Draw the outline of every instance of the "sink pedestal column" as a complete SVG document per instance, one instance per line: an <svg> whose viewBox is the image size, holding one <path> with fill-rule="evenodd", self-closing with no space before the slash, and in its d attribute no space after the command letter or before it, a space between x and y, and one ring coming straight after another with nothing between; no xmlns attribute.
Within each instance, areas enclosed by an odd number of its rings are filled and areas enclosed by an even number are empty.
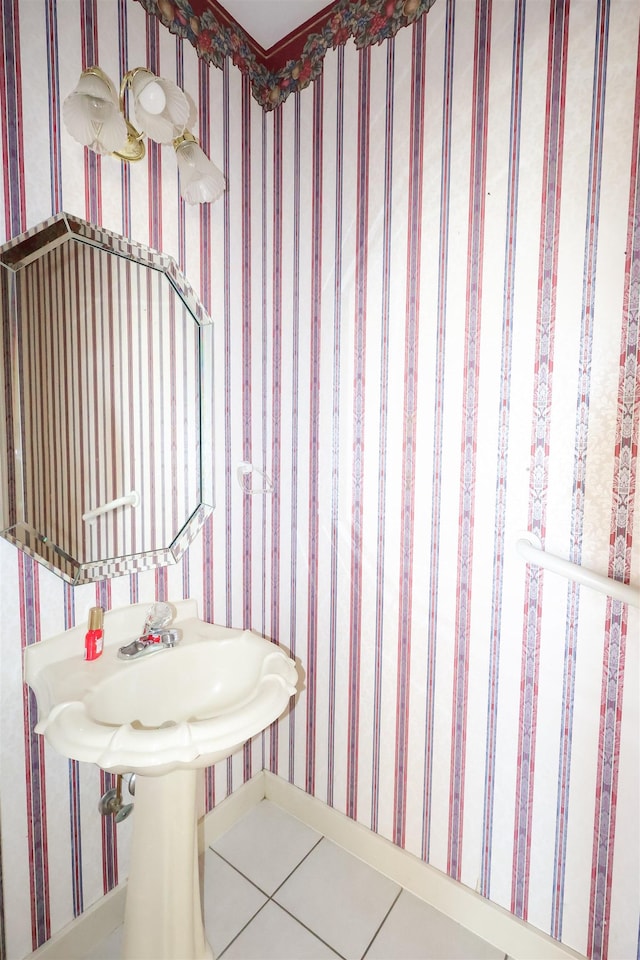
<svg viewBox="0 0 640 960"><path fill-rule="evenodd" d="M201 904L196 797L199 769L179 769L162 776L152 777L137 776L131 856L125 911L123 960L213 960L213 954L205 936Z"/></svg>

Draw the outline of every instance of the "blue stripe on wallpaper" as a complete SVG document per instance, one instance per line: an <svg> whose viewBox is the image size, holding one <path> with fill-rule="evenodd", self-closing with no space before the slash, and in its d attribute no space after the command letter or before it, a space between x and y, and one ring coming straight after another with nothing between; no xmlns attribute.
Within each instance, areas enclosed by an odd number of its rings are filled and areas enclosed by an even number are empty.
<svg viewBox="0 0 640 960"><path fill-rule="evenodd" d="M45 751L43 738L33 733L38 714L35 693L24 685L24 734L26 773L28 845L30 869L30 902L32 950L36 949L51 937L50 896L45 773ZM21 553L18 559L22 649L40 639L39 606L39 566L35 561Z"/></svg>
<svg viewBox="0 0 640 960"><path fill-rule="evenodd" d="M363 482L365 451L365 388L368 263L367 252L368 218L369 132L371 54L368 47L359 58L358 89L355 253L355 310L353 322L353 408L351 466L351 542L350 573L348 692L348 711L347 726L348 738L346 778L347 782L346 810L349 817L357 820L357 790L359 755L360 647L362 634L363 530Z"/></svg>
<svg viewBox="0 0 640 960"><path fill-rule="evenodd" d="M426 21L423 17L413 28L410 121L408 219L407 237L408 263L406 286L406 302L404 375L402 488L400 508L400 547L397 692L393 840L404 847L406 829L408 774L408 752L410 713L410 664L413 611L413 588L414 520L416 497L416 455L418 444L418 386L420 310L420 291L422 260L422 202L425 113L424 52L426 44Z"/></svg>
<svg viewBox="0 0 640 960"><path fill-rule="evenodd" d="M516 0L514 13L513 48L512 59L509 136L509 160L507 186L506 232L504 258L504 281L501 357L501 384L498 415L499 424L496 481L495 532L493 561L495 573L492 592L491 631L487 709L487 753L485 766L482 857L480 890L483 896L489 897L491 889L491 854L493 842L499 686L503 583L507 549L506 530L508 459L510 424L510 408L517 240L517 224L521 126L522 122L522 86L523 74L526 0Z"/></svg>
<svg viewBox="0 0 640 960"><path fill-rule="evenodd" d="M438 623L438 599L440 587L440 545L445 532L441 530L441 517L443 490L443 461L445 402L445 375L447 312L447 300L449 277L448 265L450 239L451 160L455 39L455 0L446 0L443 51L442 118L438 238L437 313L435 321L435 353L432 458L432 492L431 496L428 607L427 671L426 678L424 776L421 855L425 861L430 862L431 831L433 823L431 802L434 780L434 737L436 701L436 686L435 669L437 653Z"/></svg>
<svg viewBox="0 0 640 960"><path fill-rule="evenodd" d="M591 126L585 232L584 271L581 317L580 348L576 405L575 444L571 514L571 562L581 564L587 470L587 446L596 288L597 244L602 166L603 131L606 85L609 2L597 5ZM562 937L569 816L574 700L576 678L580 591L576 583L571 583L568 588L564 656L560 748L558 764L558 795L556 813L555 853L551 925L552 935L558 939Z"/></svg>
<svg viewBox="0 0 640 960"><path fill-rule="evenodd" d="M320 599L318 589L320 507L319 502L320 396L320 378L322 309L322 226L323 204L322 176L323 162L323 76L313 86L313 134L311 215L312 221L310 314L308 319L310 330L310 363L309 376L310 386L308 481L309 479L308 512L307 641L306 656L307 692L305 778L305 788L311 795L315 793L317 733L316 706L317 702L318 620Z"/></svg>
<svg viewBox="0 0 640 960"><path fill-rule="evenodd" d="M0 105L3 117L7 119L4 126L5 164L17 173L13 176L4 179L4 210L5 232L6 237L16 236L27 230L24 173L22 162L25 146L23 134L22 109L22 77L19 69L20 55L20 18L18 14L18 0L2 3L2 70L0 70Z"/></svg>
<svg viewBox="0 0 640 960"><path fill-rule="evenodd" d="M378 469L376 563L375 658L374 670L372 766L371 830L378 831L379 813L383 660L385 553L387 486L386 482L389 421L387 410L389 401L389 354L391 302L391 272L393 211L392 196L394 107L395 43L392 39L387 45L386 64L384 179L384 227L383 231L380 350L380 418L378 436Z"/></svg>
<svg viewBox="0 0 640 960"><path fill-rule="evenodd" d="M224 382L220 399L224 406L224 432L223 436L224 450L224 561L225 579L228 585L225 594L225 626L233 624L233 599L235 592L235 582L231 575L232 567L232 530L231 493L233 476L231 446L233 436L231 415L232 407L232 294L231 206L231 191L225 191L223 198L224 208L223 231L223 257L224 285L222 342L224 353ZM231 138L230 91L230 64L226 59L222 71L223 87L223 114L222 119L224 164L223 173L228 183L231 172ZM206 586L207 601L205 609L210 616L213 612L213 598L210 594L211 588Z"/></svg>
<svg viewBox="0 0 640 960"><path fill-rule="evenodd" d="M344 48L340 47L337 52L337 84L335 110L336 147L335 152L335 186L334 257L335 261L333 319L333 335L334 347L332 363L332 379L333 397L331 429L331 525L330 578L331 590L329 620L329 684L327 746L327 787L326 802L332 807L334 803L334 780L336 740L336 723L335 719L337 656L339 559L339 510L340 496L339 473L340 451L340 411L339 396L341 349L343 268L342 259L343 242L344 174L344 137L345 133L344 80Z"/></svg>
<svg viewBox="0 0 640 960"><path fill-rule="evenodd" d="M565 101L569 18L569 0L552 4L549 32L547 91L538 288L537 330L531 449L529 528L544 541L546 518L545 492L548 486L551 423L547 413L552 400L552 380L556 310L556 293L552 278L557 276L564 123L564 116L561 106ZM522 659L517 781L516 785L511 910L526 921L528 913L536 743L535 736L538 701L542 590L542 578L538 569L528 571Z"/></svg>
<svg viewBox="0 0 640 960"><path fill-rule="evenodd" d="M469 645L471 633L471 599L474 534L479 382L485 216L490 52L492 8L491 0L479 0L476 4L476 21L473 93L472 98L469 230L467 257L465 339L462 452L458 528L458 564L456 594L456 647L454 657L453 723L452 727L448 873L457 879L461 879L464 806L469 668Z"/></svg>
<svg viewBox="0 0 640 960"><path fill-rule="evenodd" d="M265 561L271 576L268 621L272 638L287 645L288 638L280 636L280 579L282 572L280 546L282 533L281 528L283 514L280 493L282 459L283 393L283 338L282 334L283 320L282 210L283 196L283 118L280 110L273 119L273 235L271 240L273 252L272 279L271 395L272 399L271 434L271 454L270 461L275 494L272 503L270 561ZM270 755L269 768L274 774L278 768L278 724L273 724L270 733ZM265 238L267 237L265 209ZM268 457L265 451L265 464ZM268 426L265 431L268 437ZM265 536L265 544L269 543Z"/></svg>
<svg viewBox="0 0 640 960"><path fill-rule="evenodd" d="M48 90L50 103L49 134L51 169L50 181L51 187L51 210L52 214L58 213L62 208L62 177L60 136L61 124L60 98L58 64L58 49L57 6L54 0L47 0L46 9L47 53L47 62Z"/></svg>
<svg viewBox="0 0 640 960"><path fill-rule="evenodd" d="M300 414L299 410L300 396L300 360L299 353L301 317L300 272L301 268L301 109L300 96L297 92L294 96L293 141L293 193L292 258L293 282L291 310L292 349L291 360L291 418L290 483L291 493L290 528L294 534L291 539L290 576L291 591L289 597L290 649L293 657L298 650L302 654L302 637L298 635L298 552L297 543L298 517L298 493L301 475L300 452L298 442ZM289 718L289 745L287 775L289 782L295 782L295 748L296 744L295 729L295 707L293 707Z"/></svg>

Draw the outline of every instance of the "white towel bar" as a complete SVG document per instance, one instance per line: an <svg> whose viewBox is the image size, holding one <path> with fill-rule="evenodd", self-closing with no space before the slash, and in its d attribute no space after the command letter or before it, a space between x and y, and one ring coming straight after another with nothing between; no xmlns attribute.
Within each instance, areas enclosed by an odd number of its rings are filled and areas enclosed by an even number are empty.
<svg viewBox="0 0 640 960"><path fill-rule="evenodd" d="M582 566L549 553L542 549L541 542L535 534L528 532L520 535L516 543L516 547L520 556L529 563L535 564L605 594L630 605L640 607L640 590L634 586L617 581L597 573Z"/></svg>
<svg viewBox="0 0 640 960"><path fill-rule="evenodd" d="M82 515L82 519L86 522L91 521L104 514L113 511L122 506L129 506L136 507L140 502L139 494L134 490L128 494L115 499L106 503L87 512Z"/></svg>

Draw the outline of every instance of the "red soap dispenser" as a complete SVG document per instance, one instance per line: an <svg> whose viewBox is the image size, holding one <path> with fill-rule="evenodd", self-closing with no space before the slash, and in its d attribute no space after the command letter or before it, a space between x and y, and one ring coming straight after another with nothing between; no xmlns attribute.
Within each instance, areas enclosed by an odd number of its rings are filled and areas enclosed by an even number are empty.
<svg viewBox="0 0 640 960"><path fill-rule="evenodd" d="M101 656L103 649L103 619L104 613L103 608L99 607L90 608L88 630L85 636L84 660L94 660Z"/></svg>

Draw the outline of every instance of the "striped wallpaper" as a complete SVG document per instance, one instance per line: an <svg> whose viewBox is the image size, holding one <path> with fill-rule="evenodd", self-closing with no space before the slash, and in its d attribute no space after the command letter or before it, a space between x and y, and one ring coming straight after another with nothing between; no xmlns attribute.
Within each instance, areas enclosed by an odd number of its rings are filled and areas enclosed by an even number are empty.
<svg viewBox="0 0 640 960"><path fill-rule="evenodd" d="M11 0L3 5L0 109L7 125L2 143L2 240L63 209L174 255L215 322L214 390L216 511L178 565L72 588L7 544L0 542L3 954L20 959L126 876L131 820L116 827L99 817L95 803L111 777L57 756L34 735L35 703L21 681L21 648L85 618L89 607L193 595L206 619L255 629L291 648L305 672L305 690L291 713L237 755L206 772L203 805L208 809L265 766L589 957L627 960L638 955L640 885L638 819L638 612L520 561L513 545L520 530L534 530L550 551L625 581L640 582L635 496L639 421L638 330L640 292L640 6L629 0L437 0L428 15L384 44L358 51L349 43L326 56L322 78L264 115L235 67L212 70L131 0ZM224 199L203 211L181 204L172 152L152 144L147 160L129 168L82 151L60 126L60 106L82 67L96 61L113 77L140 62L180 82L198 107L199 136L229 180ZM244 459L271 476L273 494L244 496L235 474Z"/></svg>

